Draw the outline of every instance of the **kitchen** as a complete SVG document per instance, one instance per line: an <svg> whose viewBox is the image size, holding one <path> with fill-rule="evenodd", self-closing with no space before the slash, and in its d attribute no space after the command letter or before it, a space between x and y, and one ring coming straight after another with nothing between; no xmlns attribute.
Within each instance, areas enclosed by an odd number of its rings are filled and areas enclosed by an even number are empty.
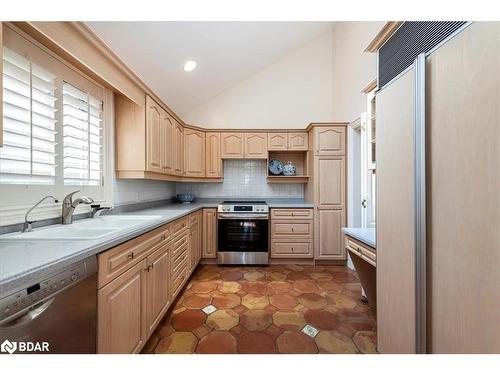
<svg viewBox="0 0 500 375"><path fill-rule="evenodd" d="M48 342L50 353L145 354L439 354L500 353L499 250L500 206L491 203L499 183L500 26L498 22L435 21L345 22L79 22L5 21L1 23L3 104L0 158L0 340L8 351L15 342ZM247 57L249 48L255 48L255 56Z"/></svg>

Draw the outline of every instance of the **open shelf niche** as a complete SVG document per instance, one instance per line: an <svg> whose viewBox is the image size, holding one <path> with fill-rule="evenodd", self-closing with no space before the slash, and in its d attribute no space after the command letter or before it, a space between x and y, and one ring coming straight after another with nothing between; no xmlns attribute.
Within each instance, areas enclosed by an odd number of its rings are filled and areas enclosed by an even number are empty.
<svg viewBox="0 0 500 375"><path fill-rule="evenodd" d="M309 179L307 170L308 160L308 151L292 151L268 151L267 170L267 179L268 183L307 183ZM292 176L278 175L273 175L269 170L269 160L276 159L281 161L285 166L288 161L291 161L296 168L296 175Z"/></svg>

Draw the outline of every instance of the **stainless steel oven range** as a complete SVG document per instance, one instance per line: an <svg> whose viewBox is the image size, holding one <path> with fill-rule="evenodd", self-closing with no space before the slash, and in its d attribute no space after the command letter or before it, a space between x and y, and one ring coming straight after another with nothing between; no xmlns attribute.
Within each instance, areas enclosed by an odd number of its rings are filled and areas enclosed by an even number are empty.
<svg viewBox="0 0 500 375"><path fill-rule="evenodd" d="M265 201L225 201L218 206L218 264L238 264L242 265L255 264L261 265L268 264L269 258L269 208Z"/></svg>

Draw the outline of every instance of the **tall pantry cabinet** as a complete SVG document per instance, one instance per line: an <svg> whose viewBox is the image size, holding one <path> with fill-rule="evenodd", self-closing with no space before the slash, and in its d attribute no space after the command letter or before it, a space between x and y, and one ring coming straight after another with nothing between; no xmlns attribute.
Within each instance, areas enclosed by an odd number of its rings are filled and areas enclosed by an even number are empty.
<svg viewBox="0 0 500 375"><path fill-rule="evenodd" d="M309 148L312 155L309 159L310 180L306 187L305 196L306 200L314 203L314 247L316 260L327 260L342 261L346 259L346 253L343 244L342 229L346 224L346 123L330 123L328 124L313 124L309 136Z"/></svg>

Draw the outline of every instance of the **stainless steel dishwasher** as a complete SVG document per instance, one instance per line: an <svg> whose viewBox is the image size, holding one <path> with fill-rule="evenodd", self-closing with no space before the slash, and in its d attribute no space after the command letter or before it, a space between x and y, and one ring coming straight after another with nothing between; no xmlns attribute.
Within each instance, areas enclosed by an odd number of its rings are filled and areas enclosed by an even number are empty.
<svg viewBox="0 0 500 375"><path fill-rule="evenodd" d="M96 353L97 291L97 256L92 256L62 269L16 291L0 300L0 344L9 339L8 347L17 349L16 353L23 352L22 349L37 343L41 346L43 342L48 343L48 353ZM25 353L41 351L30 351L26 350ZM24 343L34 343L28 345Z"/></svg>

